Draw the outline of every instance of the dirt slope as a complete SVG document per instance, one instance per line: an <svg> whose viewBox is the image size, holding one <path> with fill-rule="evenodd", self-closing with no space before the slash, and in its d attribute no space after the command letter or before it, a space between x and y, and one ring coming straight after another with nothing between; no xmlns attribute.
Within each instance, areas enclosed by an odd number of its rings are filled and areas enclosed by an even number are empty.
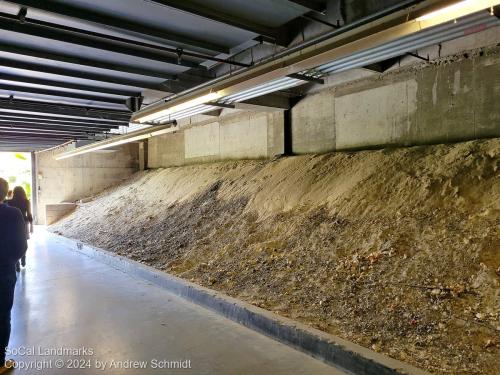
<svg viewBox="0 0 500 375"><path fill-rule="evenodd" d="M145 172L81 205L74 214L53 226L52 230L129 257L353 341L435 373L474 373L495 374L500 360L500 234L500 196L499 169L500 139L457 144L282 158L272 161L242 161L163 169Z"/></svg>

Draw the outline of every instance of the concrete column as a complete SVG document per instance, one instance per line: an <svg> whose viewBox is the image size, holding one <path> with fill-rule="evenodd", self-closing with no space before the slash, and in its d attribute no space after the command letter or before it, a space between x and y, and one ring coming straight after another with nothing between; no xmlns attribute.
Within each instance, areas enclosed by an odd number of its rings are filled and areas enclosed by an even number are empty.
<svg viewBox="0 0 500 375"><path fill-rule="evenodd" d="M35 152L31 152L31 169L32 185L31 189L32 197L31 195L32 211L33 219L35 223L38 223L37 218L38 220L38 190L37 169L37 165L36 156Z"/></svg>

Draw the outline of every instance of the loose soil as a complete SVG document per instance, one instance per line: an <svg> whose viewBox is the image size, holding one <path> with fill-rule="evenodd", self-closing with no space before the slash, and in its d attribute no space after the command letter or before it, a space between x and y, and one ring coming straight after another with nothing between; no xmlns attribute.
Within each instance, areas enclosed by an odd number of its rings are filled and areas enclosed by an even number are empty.
<svg viewBox="0 0 500 375"><path fill-rule="evenodd" d="M455 144L290 157L267 161L237 161L145 171L80 205L76 212L51 227L53 231L117 253L339 336L434 373L473 374L497 374L500 361L500 228L499 138Z"/></svg>

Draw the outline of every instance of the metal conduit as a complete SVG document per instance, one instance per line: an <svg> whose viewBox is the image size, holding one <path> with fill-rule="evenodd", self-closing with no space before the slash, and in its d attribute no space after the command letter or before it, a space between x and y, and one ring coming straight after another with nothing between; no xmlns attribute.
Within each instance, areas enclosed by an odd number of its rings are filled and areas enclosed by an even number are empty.
<svg viewBox="0 0 500 375"><path fill-rule="evenodd" d="M406 37L399 40L382 45L318 67L318 70L326 74L363 66L397 56L413 50L436 44L462 36L464 31L483 24L488 27L500 24L500 20L487 14L481 14L468 17L462 22L455 24L447 24Z"/></svg>
<svg viewBox="0 0 500 375"><path fill-rule="evenodd" d="M302 81L298 81L290 78L282 81L278 83L271 85L263 85L251 90L247 90L244 94L240 94L236 96L229 101L229 104L235 102L247 99L267 93L277 91L286 88L286 87L295 85L296 81L302 83Z"/></svg>
<svg viewBox="0 0 500 375"><path fill-rule="evenodd" d="M222 101L231 100L243 95L245 95L254 91L257 90L261 89L265 87L269 87L280 84L283 82L290 80L291 78L287 77L283 77L266 83L246 90L230 95L227 96L223 98L219 99L219 101Z"/></svg>

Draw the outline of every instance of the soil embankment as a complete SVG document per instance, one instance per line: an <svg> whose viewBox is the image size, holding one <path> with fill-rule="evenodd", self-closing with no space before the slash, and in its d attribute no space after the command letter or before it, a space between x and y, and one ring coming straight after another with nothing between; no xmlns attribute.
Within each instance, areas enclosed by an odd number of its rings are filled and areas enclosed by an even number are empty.
<svg viewBox="0 0 500 375"><path fill-rule="evenodd" d="M500 356L500 182L500 139L455 144L283 158L272 161L239 161L154 170L142 173L81 205L75 213L53 226L51 230L131 258L337 335L435 373L497 373Z"/></svg>

